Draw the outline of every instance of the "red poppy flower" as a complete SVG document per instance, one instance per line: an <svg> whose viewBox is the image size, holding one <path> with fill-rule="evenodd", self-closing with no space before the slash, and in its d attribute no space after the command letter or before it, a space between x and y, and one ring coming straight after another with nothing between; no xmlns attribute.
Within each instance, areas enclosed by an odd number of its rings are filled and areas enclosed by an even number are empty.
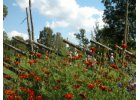
<svg viewBox="0 0 140 100"><path fill-rule="evenodd" d="M18 61L13 62L17 65L19 65L21 63Z"/></svg>
<svg viewBox="0 0 140 100"><path fill-rule="evenodd" d="M90 66L93 64L90 60L89 60L85 62L83 63Z"/></svg>
<svg viewBox="0 0 140 100"><path fill-rule="evenodd" d="M106 91L108 89L107 86L102 85L99 87L102 91Z"/></svg>
<svg viewBox="0 0 140 100"><path fill-rule="evenodd" d="M37 53L37 55L35 56L41 57L43 55L41 53Z"/></svg>
<svg viewBox="0 0 140 100"><path fill-rule="evenodd" d="M36 59L34 59L34 63L37 63L39 61Z"/></svg>
<svg viewBox="0 0 140 100"><path fill-rule="evenodd" d="M9 95L8 98L8 100L14 100L14 95Z"/></svg>
<svg viewBox="0 0 140 100"><path fill-rule="evenodd" d="M95 87L95 85L93 84L88 84L88 86L90 89L94 89Z"/></svg>
<svg viewBox="0 0 140 100"><path fill-rule="evenodd" d="M86 96L85 94L79 94L79 96L83 98L83 99L87 97Z"/></svg>
<svg viewBox="0 0 140 100"><path fill-rule="evenodd" d="M31 93L33 91L31 89L27 89L26 92Z"/></svg>
<svg viewBox="0 0 140 100"><path fill-rule="evenodd" d="M20 79L24 79L28 78L28 75L24 74L26 75L20 75L19 77Z"/></svg>
<svg viewBox="0 0 140 100"><path fill-rule="evenodd" d="M11 95L14 94L14 91L10 90L5 90L5 94L7 95Z"/></svg>
<svg viewBox="0 0 140 100"><path fill-rule="evenodd" d="M129 47L125 44L121 44L121 47L125 49Z"/></svg>
<svg viewBox="0 0 140 100"><path fill-rule="evenodd" d="M34 60L29 60L29 62L27 62L31 65L34 64Z"/></svg>
<svg viewBox="0 0 140 100"><path fill-rule="evenodd" d="M119 69L118 68L116 64L111 64L111 67L115 69Z"/></svg>
<svg viewBox="0 0 140 100"><path fill-rule="evenodd" d="M38 100L42 100L42 96L37 96L36 99Z"/></svg>
<svg viewBox="0 0 140 100"><path fill-rule="evenodd" d="M29 93L30 93L30 96L34 96L35 94L35 92L31 90Z"/></svg>
<svg viewBox="0 0 140 100"><path fill-rule="evenodd" d="M34 76L37 75L33 72L29 73L30 76Z"/></svg>
<svg viewBox="0 0 140 100"><path fill-rule="evenodd" d="M82 54L78 54L78 58L82 58Z"/></svg>
<svg viewBox="0 0 140 100"><path fill-rule="evenodd" d="M96 49L97 48L93 47L89 49L93 52L97 51L96 50Z"/></svg>
<svg viewBox="0 0 140 100"><path fill-rule="evenodd" d="M21 92L22 91L25 91L26 90L25 87L20 87Z"/></svg>
<svg viewBox="0 0 140 100"><path fill-rule="evenodd" d="M8 75L4 75L4 78L9 79L12 77Z"/></svg>
<svg viewBox="0 0 140 100"><path fill-rule="evenodd" d="M75 83L74 88L78 88L76 89L80 88L80 85L76 84Z"/></svg>
<svg viewBox="0 0 140 100"><path fill-rule="evenodd" d="M65 93L64 98L68 99L72 99L73 97L73 95L69 93L67 94L66 95Z"/></svg>
<svg viewBox="0 0 140 100"><path fill-rule="evenodd" d="M28 98L28 100L34 100L34 96L30 95Z"/></svg>
<svg viewBox="0 0 140 100"><path fill-rule="evenodd" d="M42 79L38 77L37 77L33 79L36 81L40 81Z"/></svg>

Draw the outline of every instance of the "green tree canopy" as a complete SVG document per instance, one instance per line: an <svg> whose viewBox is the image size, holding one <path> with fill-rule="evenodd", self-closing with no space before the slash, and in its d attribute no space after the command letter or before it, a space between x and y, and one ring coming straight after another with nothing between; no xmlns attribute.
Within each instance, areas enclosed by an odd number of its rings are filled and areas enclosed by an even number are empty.
<svg viewBox="0 0 140 100"><path fill-rule="evenodd" d="M85 35L86 34L86 30L84 29L80 29L79 32L81 33L76 33L74 34L79 41L79 44L80 46L87 45L89 42Z"/></svg>
<svg viewBox="0 0 140 100"><path fill-rule="evenodd" d="M5 5L3 5L3 21L8 14L8 7Z"/></svg>
<svg viewBox="0 0 140 100"><path fill-rule="evenodd" d="M21 43L16 41L17 40L12 39L11 42L12 45L22 50L26 50L26 45L25 45ZM23 37L21 36L13 36L16 38L20 40L21 40L25 41Z"/></svg>
<svg viewBox="0 0 140 100"><path fill-rule="evenodd" d="M52 38L53 30L49 27L44 27L44 28L41 32L40 30L39 40L38 38L39 41L37 42L41 42L40 43L45 45L49 47L51 46Z"/></svg>
<svg viewBox="0 0 140 100"><path fill-rule="evenodd" d="M97 29L96 36L97 40L102 40L102 42L106 43L108 42L112 44L118 44L120 45L124 39L125 22L126 5L126 2L127 0L102 0L103 5L104 3L105 8L103 16L103 20L106 24L103 29ZM128 23L129 27L128 40L128 45L131 45L132 47L132 42L134 47L135 47L134 43L136 38L136 1L134 0L128 0L128 4L129 2L128 9ZM97 26L96 28L98 28Z"/></svg>
<svg viewBox="0 0 140 100"><path fill-rule="evenodd" d="M53 37L55 37L53 41L54 43L53 44L55 47L55 49L59 50L63 47L65 47L65 45L63 41L63 39L60 32L57 32L55 36Z"/></svg>

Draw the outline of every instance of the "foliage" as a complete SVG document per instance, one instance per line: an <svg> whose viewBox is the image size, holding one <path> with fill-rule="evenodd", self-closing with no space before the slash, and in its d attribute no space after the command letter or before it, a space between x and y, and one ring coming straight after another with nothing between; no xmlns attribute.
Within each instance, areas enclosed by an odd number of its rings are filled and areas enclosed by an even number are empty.
<svg viewBox="0 0 140 100"><path fill-rule="evenodd" d="M81 33L76 33L74 34L79 41L79 45L82 46L84 46L88 44L89 42L85 35L86 34L86 30L84 29L80 29L79 32Z"/></svg>
<svg viewBox="0 0 140 100"><path fill-rule="evenodd" d="M55 34L53 34L53 30L51 28L47 27L45 27L44 30L40 31L40 33L39 37L38 42L47 46L47 47L51 47L56 49L57 50L66 45L63 43L63 39L60 32L58 32Z"/></svg>
<svg viewBox="0 0 140 100"><path fill-rule="evenodd" d="M102 0L103 5L104 3L105 8L103 17L103 21L107 24L102 29L98 29L98 26L97 28L96 26L97 30L96 34L97 40L103 41L102 42L107 44L108 41L110 44L114 44L114 43L119 45L120 44L122 43L122 40L124 40L124 36L125 22L126 3L126 1L120 0ZM134 48L135 48L136 31L136 1L134 0L128 0L129 4L128 13L128 22L129 28L128 41L128 45L129 45ZM132 44L133 41L133 46Z"/></svg>
<svg viewBox="0 0 140 100"><path fill-rule="evenodd" d="M120 63L120 57L115 56L115 61L117 61L113 64L110 64L107 59L105 55L104 58L104 62L103 62L99 59L103 58L101 57L96 61L91 59L87 60L85 60L86 56L84 52L78 52L78 55L82 55L80 56L75 56L71 57L63 56L65 57L58 56L52 53L48 55L46 52L41 54L39 53L36 55L41 55L36 57L36 59L32 60L28 58L28 54L27 56L20 56L20 60L22 60L18 63L15 63L14 57L15 58L18 56L12 56L9 58L4 58L4 61L11 64L13 66L8 66L8 64L4 64L4 99L6 100L9 98L15 98L15 99L19 98L24 100L29 99L46 100L64 100L69 99L78 100L85 99L92 100L93 98L99 100L99 99L104 100L109 100L113 98L115 100L121 99L122 100L131 99L129 100L134 100L136 99L135 80L136 76L135 75L135 66L131 61L131 59L128 63L127 60L125 66L124 67L121 61ZM62 52L66 53L70 51L65 48L66 49ZM96 51L95 54L97 54Z"/></svg>
<svg viewBox="0 0 140 100"><path fill-rule="evenodd" d="M25 45L18 42L14 39L11 40L11 45L12 45L23 50L25 50L26 46ZM16 38L20 40L24 41L23 37L19 36L13 36Z"/></svg>
<svg viewBox="0 0 140 100"><path fill-rule="evenodd" d="M10 41L6 32L4 30L3 32L3 42L7 42Z"/></svg>
<svg viewBox="0 0 140 100"><path fill-rule="evenodd" d="M3 21L8 14L8 7L5 5L3 5Z"/></svg>
<svg viewBox="0 0 140 100"><path fill-rule="evenodd" d="M45 45L49 47L51 46L52 39L52 35L53 31L50 27L44 27L44 28L41 32L40 30L39 41L40 43Z"/></svg>
<svg viewBox="0 0 140 100"><path fill-rule="evenodd" d="M63 39L60 32L57 32L54 36L53 44L55 49L59 50L63 47L65 47L65 45L63 41Z"/></svg>

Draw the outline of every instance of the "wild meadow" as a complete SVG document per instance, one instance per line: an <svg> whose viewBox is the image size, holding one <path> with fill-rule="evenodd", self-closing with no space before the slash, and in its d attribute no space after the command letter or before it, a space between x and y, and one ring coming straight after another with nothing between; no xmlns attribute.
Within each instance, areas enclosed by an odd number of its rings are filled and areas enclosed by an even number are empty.
<svg viewBox="0 0 140 100"><path fill-rule="evenodd" d="M3 89L4 96L4 100L83 100L111 100L109 99L118 100L136 100L136 67L133 61L131 56L127 56L124 62L122 62L122 55L119 55L116 50L114 54L114 61L112 62L108 59L107 54L108 50L104 48L103 56L98 56L98 50L94 47L90 48L90 50L93 55L87 58L87 53L77 50L71 54L68 48L63 48L61 52L64 56L59 56L55 53L43 52L42 53L36 52L37 53L32 52L27 55L25 56L17 52L16 55L11 54L11 56L4 58L4 66L3 70L4 74L4 91ZM34 58L29 60L29 54Z"/></svg>

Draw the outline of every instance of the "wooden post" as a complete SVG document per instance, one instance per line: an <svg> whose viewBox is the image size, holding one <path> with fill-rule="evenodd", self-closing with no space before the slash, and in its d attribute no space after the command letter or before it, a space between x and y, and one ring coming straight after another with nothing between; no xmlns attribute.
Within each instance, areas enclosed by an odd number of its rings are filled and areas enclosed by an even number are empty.
<svg viewBox="0 0 140 100"><path fill-rule="evenodd" d="M125 21L125 26L124 39L124 44L127 45L127 40L128 28L128 0L127 0L126 4L126 8ZM123 49L123 52L122 56L123 54L122 61L124 65L125 56L125 52L126 48Z"/></svg>
<svg viewBox="0 0 140 100"><path fill-rule="evenodd" d="M29 5L30 17L31 24L32 34L32 39L34 42L34 30L32 17L31 4L31 0L29 0Z"/></svg>
<svg viewBox="0 0 140 100"><path fill-rule="evenodd" d="M30 25L28 13L28 9L26 7L26 11L27 21L28 32L30 45L31 51L33 51L32 38L31 30L30 29Z"/></svg>
<svg viewBox="0 0 140 100"><path fill-rule="evenodd" d="M72 43L67 40L63 39L63 42L68 44L73 47L81 51L83 51L87 53L85 54L91 55L92 57L92 55L89 50L84 50L86 51L82 50L86 48L81 48L81 47L76 45Z"/></svg>
<svg viewBox="0 0 140 100"><path fill-rule="evenodd" d="M111 51L114 51L112 49L107 46L100 43L96 41L90 40L91 43L95 43L95 44L107 49Z"/></svg>
<svg viewBox="0 0 140 100"><path fill-rule="evenodd" d="M3 43L3 44L16 51L19 53L24 54L22 55L26 55L26 53L19 49L13 46L6 43Z"/></svg>
<svg viewBox="0 0 140 100"><path fill-rule="evenodd" d="M48 47L47 47L44 45L33 41L33 43L41 47L46 49L51 52L55 52L56 51L52 49Z"/></svg>
<svg viewBox="0 0 140 100"><path fill-rule="evenodd" d="M104 48L107 48L109 51L114 52L113 49L107 46L100 43L96 41L90 40L91 43L95 43L95 44ZM126 53L131 56L134 57L136 56L131 52L127 50L125 50L125 54ZM119 50L123 51L123 48L119 47L121 46L116 45Z"/></svg>
<svg viewBox="0 0 140 100"><path fill-rule="evenodd" d="M127 0L126 7L126 13L125 18L126 16L125 23L125 36L124 41L127 46L127 40L128 28L128 2Z"/></svg>
<svg viewBox="0 0 140 100"><path fill-rule="evenodd" d="M29 43L19 39L14 37L11 38L15 40L16 40L16 41L26 45L29 45Z"/></svg>

